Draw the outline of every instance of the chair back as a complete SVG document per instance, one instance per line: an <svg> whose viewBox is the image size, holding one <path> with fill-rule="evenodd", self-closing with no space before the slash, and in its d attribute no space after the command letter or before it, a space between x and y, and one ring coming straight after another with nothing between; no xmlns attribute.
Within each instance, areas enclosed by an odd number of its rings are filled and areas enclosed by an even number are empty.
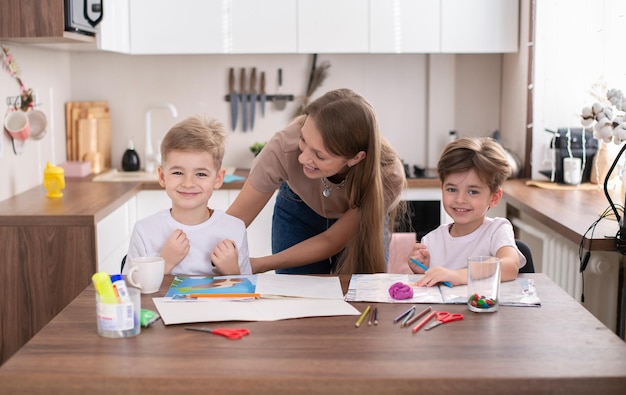
<svg viewBox="0 0 626 395"><path fill-rule="evenodd" d="M527 244L521 240L516 239L516 245L519 250L524 256L526 259L526 265L519 269L519 273L535 273L531 250Z"/></svg>

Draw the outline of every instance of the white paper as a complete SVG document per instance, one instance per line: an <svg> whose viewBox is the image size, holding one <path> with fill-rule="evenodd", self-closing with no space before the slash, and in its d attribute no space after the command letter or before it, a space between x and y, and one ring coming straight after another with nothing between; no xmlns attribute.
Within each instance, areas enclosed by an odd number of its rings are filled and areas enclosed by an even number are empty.
<svg viewBox="0 0 626 395"><path fill-rule="evenodd" d="M403 274L377 273L375 274L356 274L352 275L345 301L392 303L429 303L452 304L462 304L467 302L468 286L464 285L449 287L442 285L430 287L418 287L413 285L424 275L418 274ZM511 306L540 306L540 302L533 279L518 278L514 281L502 282L500 286L500 304ZM414 295L411 299L395 300L389 295L388 290L395 282L401 282L412 287Z"/></svg>
<svg viewBox="0 0 626 395"><path fill-rule="evenodd" d="M178 303L169 301L163 298L153 298L156 307L165 325L199 322L244 321L272 321L285 319L320 316L361 315L359 311L351 305L343 300L327 299L286 298L278 299L260 299L244 301L200 300L189 303Z"/></svg>
<svg viewBox="0 0 626 395"><path fill-rule="evenodd" d="M339 277L325 277L306 275L296 275L267 273L265 274L259 274L257 278L256 293L260 294L262 298L276 296L323 299L336 299L343 300L343 295Z"/></svg>

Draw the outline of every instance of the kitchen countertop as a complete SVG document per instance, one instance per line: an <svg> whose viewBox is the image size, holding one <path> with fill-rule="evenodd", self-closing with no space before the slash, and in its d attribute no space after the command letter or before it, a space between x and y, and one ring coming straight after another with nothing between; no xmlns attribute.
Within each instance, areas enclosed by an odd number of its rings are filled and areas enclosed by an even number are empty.
<svg viewBox="0 0 626 395"><path fill-rule="evenodd" d="M86 225L96 223L118 208L141 190L162 190L158 182L91 182L92 176L82 178L66 178L66 185L63 191L63 197L56 199L46 198L46 190L41 184L22 193L0 202L0 226L18 226L40 224ZM439 183L438 179L408 179L409 188L439 188ZM234 190L241 189L244 181L237 181L222 185L222 190ZM234 174L245 177L248 173L248 169L237 169Z"/></svg>
<svg viewBox="0 0 626 395"><path fill-rule="evenodd" d="M612 251L616 250L615 236L619 228L616 221L607 219L600 220L594 232L587 232L590 226L599 219L600 215L609 205L602 189L583 190L585 189L563 190L545 189L527 185L524 179L516 180L508 180L503 187L503 200L517 211L528 215L574 243L578 244L582 241L585 249L590 249L596 251ZM620 203L618 192L611 191L610 193L615 203ZM520 214L507 209L507 217L512 218Z"/></svg>

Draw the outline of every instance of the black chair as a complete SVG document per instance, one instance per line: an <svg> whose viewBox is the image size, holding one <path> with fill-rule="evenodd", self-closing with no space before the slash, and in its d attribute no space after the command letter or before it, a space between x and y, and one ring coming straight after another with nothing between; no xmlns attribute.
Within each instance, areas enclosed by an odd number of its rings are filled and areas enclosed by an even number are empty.
<svg viewBox="0 0 626 395"><path fill-rule="evenodd" d="M524 256L526 259L526 265L519 269L519 273L535 273L531 250L527 244L521 240L516 239L516 245L519 250Z"/></svg>

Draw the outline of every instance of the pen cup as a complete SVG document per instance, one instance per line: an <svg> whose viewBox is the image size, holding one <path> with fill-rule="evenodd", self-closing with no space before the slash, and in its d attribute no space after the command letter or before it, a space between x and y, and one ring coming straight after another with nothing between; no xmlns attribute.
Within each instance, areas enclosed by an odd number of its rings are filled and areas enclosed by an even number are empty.
<svg viewBox="0 0 626 395"><path fill-rule="evenodd" d="M499 300L499 289L501 277L501 262L500 258L487 256L468 257L468 300L467 304L469 309L474 312L494 312L498 310Z"/></svg>
<svg viewBox="0 0 626 395"><path fill-rule="evenodd" d="M128 288L128 292L131 302L127 303L104 303L101 299L98 293L96 293L96 310L98 335L109 338L124 338L136 336L140 333L141 329L140 321L141 305L141 295L139 290L135 288Z"/></svg>

